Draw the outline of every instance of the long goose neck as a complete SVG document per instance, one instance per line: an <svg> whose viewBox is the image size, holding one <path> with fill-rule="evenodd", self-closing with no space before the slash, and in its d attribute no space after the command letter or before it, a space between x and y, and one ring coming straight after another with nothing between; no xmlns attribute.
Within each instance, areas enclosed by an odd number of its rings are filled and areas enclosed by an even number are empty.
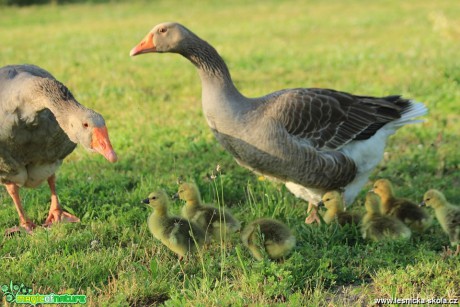
<svg viewBox="0 0 460 307"><path fill-rule="evenodd" d="M63 84L56 80L44 78L35 83L34 89L32 92L32 100L37 110L39 110L47 108L52 112L60 126L68 135L71 130L69 120L69 116L76 113L87 110L86 108L77 102L69 90Z"/></svg>
<svg viewBox="0 0 460 307"><path fill-rule="evenodd" d="M226 64L215 48L197 36L192 36L191 43L182 53L182 55L192 62L198 69L202 82L203 90L206 90L206 86L218 87L218 89L234 95L241 95L234 85L228 68Z"/></svg>

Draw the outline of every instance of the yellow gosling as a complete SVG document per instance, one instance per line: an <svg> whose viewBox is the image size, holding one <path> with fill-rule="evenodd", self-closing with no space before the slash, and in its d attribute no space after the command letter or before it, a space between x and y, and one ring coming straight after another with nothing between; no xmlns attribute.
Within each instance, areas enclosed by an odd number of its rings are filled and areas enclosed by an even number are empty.
<svg viewBox="0 0 460 307"><path fill-rule="evenodd" d="M241 237L243 243L249 250L255 259L259 261L264 260L263 251L264 249L269 258L274 260L282 258L288 255L294 247L296 243L296 239L287 226L278 220L266 218L262 218L253 221L250 223L242 230Z"/></svg>
<svg viewBox="0 0 460 307"><path fill-rule="evenodd" d="M381 197L383 213L399 219L412 229L413 231L422 232L431 226L433 218L426 211L415 203L407 199L395 197L394 188L391 182L386 179L379 179L374 183L372 191Z"/></svg>
<svg viewBox="0 0 460 307"><path fill-rule="evenodd" d="M449 236L449 239L452 246L457 246L456 251L453 255L460 255L460 207L452 204L448 202L442 192L434 189L430 189L424 194L423 201L420 205L425 205L434 209L436 217L445 233ZM449 249L449 255L451 252Z"/></svg>
<svg viewBox="0 0 460 307"><path fill-rule="evenodd" d="M169 197L163 190L159 190L150 194L147 199L144 199L143 202L153 208L154 212L148 217L148 225L149 229L155 238L161 241L168 248L179 256L179 260L181 260L188 254L195 251L198 246L202 246L205 241L205 233L201 228L192 222L186 220L176 216L170 216L168 213L168 209Z"/></svg>
<svg viewBox="0 0 460 307"><path fill-rule="evenodd" d="M381 201L379 197L374 192L368 192L366 196L365 206L367 211L363 218L361 228L362 234L364 239L369 239L375 241L379 241L387 239L409 239L411 235L411 230L401 221L393 217L382 214Z"/></svg>
<svg viewBox="0 0 460 307"><path fill-rule="evenodd" d="M322 198L322 200L318 204L318 208L323 206L327 209L326 214L322 215L323 219L326 224L331 224L332 222L336 222L343 226L343 225L348 224L358 224L361 218L359 214L351 212L345 211L345 207L343 199L341 194L338 190L334 190L325 193Z"/></svg>
<svg viewBox="0 0 460 307"><path fill-rule="evenodd" d="M213 206L203 204L202 202L200 193L195 183L189 183L185 182L185 183L180 184L177 196L186 202L181 211L182 217L195 223L203 229L207 233L211 234L214 239L219 240L225 240L229 234L240 230L241 226L240 222L231 214L229 210L223 207L221 208L217 208Z"/></svg>

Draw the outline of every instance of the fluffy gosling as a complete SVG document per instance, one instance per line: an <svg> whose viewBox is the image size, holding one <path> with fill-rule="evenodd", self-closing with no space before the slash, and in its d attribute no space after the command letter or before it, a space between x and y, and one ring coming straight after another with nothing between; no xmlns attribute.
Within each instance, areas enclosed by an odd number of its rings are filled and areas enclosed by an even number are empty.
<svg viewBox="0 0 460 307"><path fill-rule="evenodd" d="M262 249L264 249L269 258L274 260L282 258L288 255L294 247L296 243L296 239L287 226L278 220L266 218L261 218L251 222L242 230L241 237L243 243L249 250L255 259L259 261L263 260L264 256L263 255Z"/></svg>
<svg viewBox="0 0 460 307"><path fill-rule="evenodd" d="M195 251L197 246L202 246L205 241L205 233L200 227L191 222L176 216L169 216L167 207L169 202L169 197L163 190L159 190L148 195L148 198L143 200L143 203L147 204L155 210L148 218L148 226L150 231L156 239L160 240L164 245L179 256L179 260L181 260L189 253Z"/></svg>
<svg viewBox="0 0 460 307"><path fill-rule="evenodd" d="M337 190L333 190L325 193L322 198L318 204L318 208L323 206L327 209L326 213L322 215L323 220L327 225L335 221L342 226L346 224L358 224L361 218L359 214L346 211L341 193Z"/></svg>
<svg viewBox="0 0 460 307"><path fill-rule="evenodd" d="M386 179L379 179L374 183L372 191L381 197L382 204L382 210L384 214L392 216L402 221L414 231L421 232L427 229L432 223L432 217L422 208L415 203L407 199L396 197L392 183Z"/></svg>
<svg viewBox="0 0 460 307"><path fill-rule="evenodd" d="M364 239L369 239L374 241L378 241L386 239L409 239L411 235L411 231L403 222L393 217L382 214L381 207L381 201L378 195L373 192L368 192L366 196L365 206L367 211L362 220L361 231Z"/></svg>
<svg viewBox="0 0 460 307"><path fill-rule="evenodd" d="M186 202L181 211L182 217L195 223L203 229L211 234L214 239L219 240L225 240L228 234L235 232L240 230L241 226L240 222L235 218L232 215L228 209L223 208L218 208L211 206L203 205L200 193L195 183L189 183L185 182L179 185L178 193L175 195Z"/></svg>
<svg viewBox="0 0 460 307"><path fill-rule="evenodd" d="M433 208L435 212L436 217L445 233L449 236L449 239L452 246L457 246L456 251L453 255L460 255L460 207L449 203L446 199L442 192L432 189L427 191L424 195L422 203L419 205L424 206L428 206ZM449 250L448 255L452 252Z"/></svg>

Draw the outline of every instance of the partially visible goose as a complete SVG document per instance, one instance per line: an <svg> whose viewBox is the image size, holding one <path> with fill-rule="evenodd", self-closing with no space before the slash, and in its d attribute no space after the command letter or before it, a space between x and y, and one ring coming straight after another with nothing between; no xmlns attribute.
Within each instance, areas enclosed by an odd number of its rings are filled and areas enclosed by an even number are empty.
<svg viewBox="0 0 460 307"><path fill-rule="evenodd" d="M249 250L255 259L259 261L263 260L263 251L265 251L270 259L276 260L287 256L295 246L296 242L296 238L285 224L277 220L268 218L260 218L251 222L242 230L241 235L242 242Z"/></svg>
<svg viewBox="0 0 460 307"><path fill-rule="evenodd" d="M223 59L213 47L181 24L169 22L159 24L152 29L140 43L130 51L131 56L152 52L159 53L170 52L180 54L192 62L198 69L202 84L202 106L208 124L223 147L232 154L239 164L265 176L284 182L289 190L297 196L309 201L310 205L318 203L325 191L344 187L344 196L346 204L351 204L367 180L371 172L383 157L386 139L400 127L410 123L419 122L413 118L426 114L427 110L423 104L404 99L397 95L384 97L359 96L328 89L308 88L283 89L258 98L248 98L242 95L233 84L229 71ZM309 221L315 220L314 215Z"/></svg>
<svg viewBox="0 0 460 307"><path fill-rule="evenodd" d="M240 222L231 214L229 210L223 207L221 208L217 208L209 205L205 205L202 203L200 191L195 183L189 182L184 182L180 184L176 197L178 197L186 202L181 211L182 217L195 223L208 233L209 232L216 240L225 240L229 234L240 230Z"/></svg>
<svg viewBox="0 0 460 307"><path fill-rule="evenodd" d="M428 206L433 208L435 212L436 217L445 233L449 236L449 239L452 246L457 246L456 251L454 255L460 255L460 206L456 206L448 202L445 197L443 193L434 189L432 189L427 191L424 195L423 200L420 206Z"/></svg>
<svg viewBox="0 0 460 307"><path fill-rule="evenodd" d="M419 207L416 203L404 198L399 198L395 196L393 184L387 179L380 179L374 182L372 190L375 193L381 198L382 204L382 211L383 213L397 218L406 224L413 230L421 232L427 229L432 223L432 218L424 209Z"/></svg>
<svg viewBox="0 0 460 307"><path fill-rule="evenodd" d="M78 222L78 218L71 214L63 211L58 199L55 188L55 173L61 164L63 159L73 151L77 144L81 144L90 151L98 152L111 162L115 162L117 157L111 145L103 117L94 111L79 104L68 89L48 72L42 68L32 65L13 65L0 68L0 182L4 184L16 207L19 217L20 227L9 228L6 233L17 231L22 228L30 233L36 226L25 214L19 195L19 187L34 188L47 179L51 192L51 204L48 216L44 225L48 226L57 221Z"/></svg>
<svg viewBox="0 0 460 307"><path fill-rule="evenodd" d="M396 218L382 214L381 201L378 195L370 191L366 196L365 206L367 211L362 220L361 231L364 239L369 239L374 241L378 241L388 239L409 239L411 235L411 231L403 222Z"/></svg>
<svg viewBox="0 0 460 307"><path fill-rule="evenodd" d="M337 190L332 190L334 191L329 191L324 194L321 200L318 204L319 207L323 206L327 209L326 213L322 216L325 223L330 225L332 222L336 222L340 225L351 224L359 224L361 217L359 214L353 212L345 211L345 207L343 201L341 193Z"/></svg>
<svg viewBox="0 0 460 307"><path fill-rule="evenodd" d="M200 227L193 222L176 216L172 216L168 214L168 207L169 199L166 193L162 190L152 192L143 202L153 208L154 212L148 217L148 226L150 231L156 239L160 240L164 245L179 256L179 260L181 260L188 254L197 250L197 246L202 246L205 242L205 233Z"/></svg>

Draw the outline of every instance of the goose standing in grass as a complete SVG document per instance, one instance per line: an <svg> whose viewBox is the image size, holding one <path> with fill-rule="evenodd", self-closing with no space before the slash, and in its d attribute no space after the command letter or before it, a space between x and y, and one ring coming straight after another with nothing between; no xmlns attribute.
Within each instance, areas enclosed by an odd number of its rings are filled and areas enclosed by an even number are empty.
<svg viewBox="0 0 460 307"><path fill-rule="evenodd" d="M225 62L213 47L181 24L168 22L159 24L152 29L140 43L130 51L131 56L152 52L157 53L171 52L180 54L193 63L198 69L202 85L202 106L207 123L222 146L231 153L239 164L264 176L283 182L292 193L308 201L310 207L320 201L322 195L329 190L343 188L346 204L351 204L383 156L386 139L400 127L410 123L419 122L413 118L426 114L427 110L423 104L414 102L398 95L382 97L359 96L329 89L309 88L297 88L280 90L258 98L248 98L242 95L234 85ZM306 222L319 221L315 208Z"/></svg>
<svg viewBox="0 0 460 307"><path fill-rule="evenodd" d="M278 220L267 218L261 218L251 222L242 230L241 235L242 242L249 250L255 259L259 261L263 260L264 256L263 257L264 250L269 258L274 260L282 258L288 255L294 247L296 243L296 239L287 226Z"/></svg>
<svg viewBox="0 0 460 307"><path fill-rule="evenodd" d="M383 215L381 201L378 195L370 191L366 196L365 207L367 211L362 220L361 231L364 239L369 239L374 241L378 241L386 239L409 239L411 235L411 230L402 222L398 219L387 215Z"/></svg>
<svg viewBox="0 0 460 307"><path fill-rule="evenodd" d="M382 211L383 213L399 219L415 231L421 232L427 229L432 223L432 217L422 208L408 199L395 197L394 188L391 182L387 179L379 179L374 183L372 191L380 197L382 202Z"/></svg>
<svg viewBox="0 0 460 307"><path fill-rule="evenodd" d="M436 217L445 233L448 234L451 245L457 247L454 255L460 255L460 207L450 204L446 199L444 195L440 191L433 189L427 191L424 195L423 200L420 206L428 206L433 208L435 212ZM450 249L448 253L451 253Z"/></svg>
<svg viewBox="0 0 460 307"><path fill-rule="evenodd" d="M218 208L211 206L203 205L200 192L196 184L185 182L180 184L176 197L180 198L186 202L182 209L181 213L182 217L195 223L203 229L207 233L211 233L214 238L218 240L225 240L228 235L239 230L241 226L239 221L233 217L231 213L223 207L222 208Z"/></svg>
<svg viewBox="0 0 460 307"><path fill-rule="evenodd" d="M320 202L318 203L318 207L324 206L328 210L322 217L326 224L330 224L335 221L343 226L346 224L357 224L361 221L361 216L356 213L345 211L345 208L342 196L340 192L336 190L325 192Z"/></svg>
<svg viewBox="0 0 460 307"><path fill-rule="evenodd" d="M200 227L193 222L186 220L176 216L170 216L168 213L168 207L169 199L167 194L163 190L159 190L151 193L148 198L143 200L143 203L147 204L155 210L148 218L148 226L150 231L156 239L160 240L164 245L179 256L179 260L182 260L188 253L196 251L197 246L202 246L205 242L205 233Z"/></svg>
<svg viewBox="0 0 460 307"><path fill-rule="evenodd" d="M78 218L62 209L57 196L55 185L55 174L65 157L73 151L77 144L83 145L86 149L100 153L110 162L115 162L117 157L111 145L103 117L94 111L79 104L68 89L48 72L42 68L32 65L11 65L0 68L0 182L5 186L15 205L19 216L19 226L5 230L7 234L23 229L30 234L36 226L25 214L19 194L19 187L35 188L47 179L51 193L51 205L44 227L60 221L73 222L79 222Z"/></svg>

